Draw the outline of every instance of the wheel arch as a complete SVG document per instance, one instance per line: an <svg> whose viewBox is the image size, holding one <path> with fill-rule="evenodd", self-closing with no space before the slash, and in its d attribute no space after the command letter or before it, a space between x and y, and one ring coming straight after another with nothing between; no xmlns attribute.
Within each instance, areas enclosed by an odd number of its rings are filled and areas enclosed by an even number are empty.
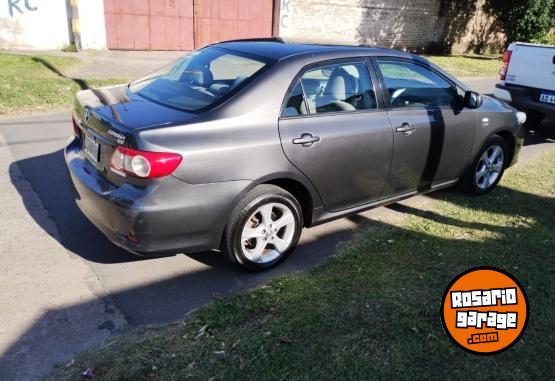
<svg viewBox="0 0 555 381"><path fill-rule="evenodd" d="M313 209L322 206L320 198L316 191L311 185L309 181L295 173L287 172L279 172L253 181L235 197L231 204L229 209L226 213L226 222L222 228L221 236L224 237L224 232L232 212L236 205L252 190L258 185L269 184L277 186L291 193L298 201L302 209L304 226L307 227L311 226L313 214Z"/></svg>
<svg viewBox="0 0 555 381"><path fill-rule="evenodd" d="M503 138L506 142L508 146L509 151L507 160L506 161L508 167L513 161L514 153L515 155L516 140L514 136L510 131L506 130L501 130L493 133L490 137L496 135L497 135Z"/></svg>
<svg viewBox="0 0 555 381"><path fill-rule="evenodd" d="M281 177L264 181L262 184L269 184L277 186L292 194L298 201L301 207L303 215L304 226L306 227L311 225L314 206L314 201L313 196L307 187L299 181L294 179Z"/></svg>

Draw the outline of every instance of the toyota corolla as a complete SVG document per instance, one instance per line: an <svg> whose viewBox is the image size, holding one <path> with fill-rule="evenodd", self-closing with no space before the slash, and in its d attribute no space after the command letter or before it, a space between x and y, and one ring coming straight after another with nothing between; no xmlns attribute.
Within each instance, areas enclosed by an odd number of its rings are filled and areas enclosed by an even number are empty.
<svg viewBox="0 0 555 381"><path fill-rule="evenodd" d="M74 137L65 149L65 158L76 193L76 201L81 210L112 242L136 254L147 255L220 249L233 262L253 271L269 268L284 260L295 249L303 227L309 227L425 192L458 184L471 194L485 194L497 185L505 169L516 161L523 139L521 125L526 117L503 102L475 93L462 83L423 58L395 50L365 47L292 43L276 39L225 41L193 52L174 63L130 84L83 91L77 94L73 116Z"/></svg>

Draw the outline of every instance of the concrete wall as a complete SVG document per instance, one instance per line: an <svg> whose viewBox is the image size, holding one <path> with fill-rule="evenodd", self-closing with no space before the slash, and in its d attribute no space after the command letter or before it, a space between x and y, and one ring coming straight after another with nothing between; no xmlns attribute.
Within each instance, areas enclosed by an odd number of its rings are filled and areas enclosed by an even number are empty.
<svg viewBox="0 0 555 381"><path fill-rule="evenodd" d="M352 42L407 49L424 48L429 41L438 41L442 32L442 24L439 16L440 0L392 0L386 1L364 0L281 0L280 15L280 36L285 37L322 38L348 42Z"/></svg>
<svg viewBox="0 0 555 381"><path fill-rule="evenodd" d="M103 0L79 0L77 6L79 17L79 23L81 46L82 49L106 49L106 35L104 9L104 4Z"/></svg>
<svg viewBox="0 0 555 381"><path fill-rule="evenodd" d="M60 49L69 43L68 21L66 4L66 0L0 0L0 49Z"/></svg>

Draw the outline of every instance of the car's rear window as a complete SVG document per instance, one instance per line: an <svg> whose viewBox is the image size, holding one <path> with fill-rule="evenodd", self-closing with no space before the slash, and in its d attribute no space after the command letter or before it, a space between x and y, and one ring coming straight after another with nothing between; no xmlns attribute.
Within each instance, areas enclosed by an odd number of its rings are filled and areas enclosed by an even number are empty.
<svg viewBox="0 0 555 381"><path fill-rule="evenodd" d="M151 74L132 83L129 87L131 91L151 101L167 106L187 111L197 111L208 108L217 104L228 98L250 82L269 65L268 61L237 52L215 47L210 47L193 52L179 60Z"/></svg>

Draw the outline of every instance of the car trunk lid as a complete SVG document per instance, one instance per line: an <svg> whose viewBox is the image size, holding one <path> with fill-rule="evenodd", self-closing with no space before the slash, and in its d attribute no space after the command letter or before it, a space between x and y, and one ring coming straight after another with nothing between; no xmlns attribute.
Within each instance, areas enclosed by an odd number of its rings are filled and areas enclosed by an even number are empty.
<svg viewBox="0 0 555 381"><path fill-rule="evenodd" d="M130 91L125 84L105 88L85 90L77 93L75 108L75 118L80 132L81 144L83 155L92 166L106 179L114 185L119 186L126 182L133 182L139 184L145 180L130 177L126 178L110 171L110 160L115 149L119 146L142 148L140 142L136 140L137 132L141 130L186 123L195 117L195 114L169 108L144 99Z"/></svg>

